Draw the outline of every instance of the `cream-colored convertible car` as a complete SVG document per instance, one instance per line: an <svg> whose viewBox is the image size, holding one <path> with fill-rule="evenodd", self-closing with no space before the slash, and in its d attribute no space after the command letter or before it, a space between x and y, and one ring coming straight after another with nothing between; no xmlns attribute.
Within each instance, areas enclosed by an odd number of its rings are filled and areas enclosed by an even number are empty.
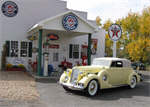
<svg viewBox="0 0 150 107"><path fill-rule="evenodd" d="M135 88L136 85L139 81L140 83L140 75L131 68L131 63L130 61L126 59L116 58L95 58L92 63L91 66L77 66L72 68L74 69L67 69L61 76L59 82L63 87L64 89L68 91L71 90L84 90L90 96L94 96L98 93L99 89L104 89L109 88L118 87L122 86L127 85L131 88Z"/></svg>

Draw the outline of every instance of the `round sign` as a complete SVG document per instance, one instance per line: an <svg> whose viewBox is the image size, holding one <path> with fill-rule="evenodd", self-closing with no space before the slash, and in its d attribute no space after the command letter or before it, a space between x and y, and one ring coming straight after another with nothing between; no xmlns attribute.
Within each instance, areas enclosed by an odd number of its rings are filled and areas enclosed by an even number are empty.
<svg viewBox="0 0 150 107"><path fill-rule="evenodd" d="M7 1L3 3L1 9L3 14L8 17L12 17L16 16L18 12L18 8L17 4L11 1Z"/></svg>
<svg viewBox="0 0 150 107"><path fill-rule="evenodd" d="M120 26L117 24L113 24L109 27L108 32L109 36L111 39L111 40L115 41L119 40L122 34L122 30Z"/></svg>
<svg viewBox="0 0 150 107"><path fill-rule="evenodd" d="M77 28L78 24L78 20L76 16L72 14L70 14L65 16L64 15L62 22L63 26L65 29L70 31L71 30L75 30Z"/></svg>

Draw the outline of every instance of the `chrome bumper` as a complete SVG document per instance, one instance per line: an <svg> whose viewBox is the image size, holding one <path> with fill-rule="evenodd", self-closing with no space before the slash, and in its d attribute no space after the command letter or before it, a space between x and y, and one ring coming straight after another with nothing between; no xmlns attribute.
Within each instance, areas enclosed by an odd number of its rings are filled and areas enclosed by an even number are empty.
<svg viewBox="0 0 150 107"><path fill-rule="evenodd" d="M60 85L67 87L70 89L75 90L83 90L84 88L84 87L77 85L69 83L60 83Z"/></svg>

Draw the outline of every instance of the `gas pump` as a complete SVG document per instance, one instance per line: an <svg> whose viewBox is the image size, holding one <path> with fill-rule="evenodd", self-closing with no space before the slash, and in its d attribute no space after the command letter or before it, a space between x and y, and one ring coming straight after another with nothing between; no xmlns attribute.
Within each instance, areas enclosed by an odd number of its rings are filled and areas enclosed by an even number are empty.
<svg viewBox="0 0 150 107"><path fill-rule="evenodd" d="M49 43L45 43L44 46L43 60L43 76L48 76L48 67L49 55L48 51L49 47Z"/></svg>
<svg viewBox="0 0 150 107"><path fill-rule="evenodd" d="M88 57L84 56L82 58L82 65L85 66L87 65L87 58Z"/></svg>
<svg viewBox="0 0 150 107"><path fill-rule="evenodd" d="M48 53L44 53L43 55L43 59L44 63L43 62L44 68L43 72L44 70L43 75L44 76L48 76L48 63L49 57L48 59L49 55Z"/></svg>
<svg viewBox="0 0 150 107"><path fill-rule="evenodd" d="M82 65L85 66L87 65L87 50L88 46L86 45L82 45L81 55L82 57L81 56L82 60Z"/></svg>

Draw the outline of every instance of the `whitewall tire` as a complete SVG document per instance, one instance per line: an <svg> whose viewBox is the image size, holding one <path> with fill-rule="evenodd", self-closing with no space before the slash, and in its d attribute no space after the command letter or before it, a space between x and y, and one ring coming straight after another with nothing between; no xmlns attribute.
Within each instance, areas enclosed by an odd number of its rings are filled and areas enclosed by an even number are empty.
<svg viewBox="0 0 150 107"><path fill-rule="evenodd" d="M134 75L130 81L130 85L129 85L131 89L135 88L137 83L137 80L135 76Z"/></svg>
<svg viewBox="0 0 150 107"><path fill-rule="evenodd" d="M88 96L94 96L98 93L99 87L98 82L95 80L91 80L88 85L86 91Z"/></svg>

